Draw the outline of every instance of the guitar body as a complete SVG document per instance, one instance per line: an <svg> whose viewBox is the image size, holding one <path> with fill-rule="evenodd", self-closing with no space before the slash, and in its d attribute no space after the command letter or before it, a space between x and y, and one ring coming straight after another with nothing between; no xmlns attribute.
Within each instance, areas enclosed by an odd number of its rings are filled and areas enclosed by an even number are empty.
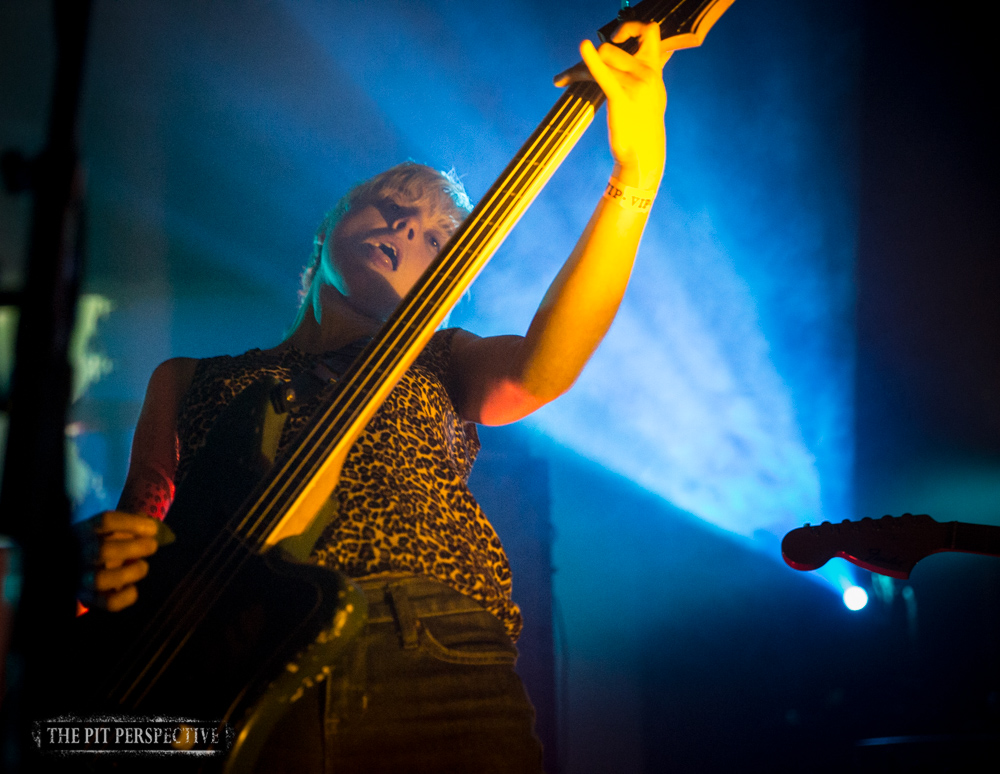
<svg viewBox="0 0 1000 774"><path fill-rule="evenodd" d="M246 548L228 534L230 518L270 466L268 444L279 434L283 418L272 410L269 397L274 382L263 379L238 395L213 426L169 512L168 522L177 539L150 557L150 574L140 585L140 600L120 613L93 612L77 620L82 659L77 669L83 694L73 708L93 713L187 718L205 723L227 723L236 729L235 737L219 735L224 748L234 742L225 771L249 771L270 730L291 703L328 674L330 666L364 624L365 598L343 575L326 568L294 562L277 547L262 553Z"/></svg>

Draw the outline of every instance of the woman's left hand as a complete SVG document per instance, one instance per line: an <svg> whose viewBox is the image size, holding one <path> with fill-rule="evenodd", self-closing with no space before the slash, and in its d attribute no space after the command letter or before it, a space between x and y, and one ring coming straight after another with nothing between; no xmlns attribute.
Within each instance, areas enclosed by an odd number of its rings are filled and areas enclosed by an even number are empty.
<svg viewBox="0 0 1000 774"><path fill-rule="evenodd" d="M556 86L564 86L574 81L593 79L601 87L608 99L608 122L611 150L617 164L616 175L622 183L647 190L655 190L662 175L665 158L665 131L663 119L667 98L661 70L673 51L662 50L659 25L630 21L621 25L611 39L618 43L637 36L641 42L635 56L608 42L597 48L588 40L581 42L580 51L588 72L575 67L555 77Z"/></svg>

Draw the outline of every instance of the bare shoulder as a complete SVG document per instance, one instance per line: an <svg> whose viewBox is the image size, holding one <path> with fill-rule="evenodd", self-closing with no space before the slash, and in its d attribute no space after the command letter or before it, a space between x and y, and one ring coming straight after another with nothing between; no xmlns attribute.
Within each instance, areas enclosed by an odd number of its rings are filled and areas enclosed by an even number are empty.
<svg viewBox="0 0 1000 774"><path fill-rule="evenodd" d="M147 390L147 399L152 398L175 402L186 392L192 381L198 361L194 358L182 357L174 357L163 362L155 368L151 376Z"/></svg>
<svg viewBox="0 0 1000 774"><path fill-rule="evenodd" d="M451 345L450 368L453 378L468 388L470 380L479 382L513 378L516 374L518 350L523 340L523 336L513 335L506 335L482 337L462 329L456 329Z"/></svg>
<svg viewBox="0 0 1000 774"><path fill-rule="evenodd" d="M189 381L192 377L199 361L195 358L183 357L174 357L160 363L154 370L151 380L178 382Z"/></svg>
<svg viewBox="0 0 1000 774"><path fill-rule="evenodd" d="M477 343L482 341L482 337L461 328L455 328L451 340L451 349L452 357L459 356L466 352L470 347L474 347Z"/></svg>
<svg viewBox="0 0 1000 774"><path fill-rule="evenodd" d="M481 357L484 353L505 354L512 348L520 344L524 337L519 335L504 335L485 337L481 337L464 329L456 328L451 342L451 354L453 362L461 363L465 359L471 358L475 359Z"/></svg>
<svg viewBox="0 0 1000 774"><path fill-rule="evenodd" d="M516 335L481 337L463 330L457 330L453 340L450 371L453 393L459 413L464 420L489 425L507 424L522 418L538 408L543 403L523 388L524 337Z"/></svg>

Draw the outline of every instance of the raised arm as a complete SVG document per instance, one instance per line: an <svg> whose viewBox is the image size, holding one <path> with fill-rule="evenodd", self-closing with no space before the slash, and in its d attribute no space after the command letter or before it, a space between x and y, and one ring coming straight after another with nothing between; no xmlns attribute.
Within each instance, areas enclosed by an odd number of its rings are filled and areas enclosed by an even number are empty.
<svg viewBox="0 0 1000 774"><path fill-rule="evenodd" d="M569 389L607 332L622 300L649 211L624 207L606 195L600 201L577 244L547 292L525 336L479 337L460 331L453 342L453 385L463 418L484 424L504 424L520 419ZM587 40L579 48L589 71L608 97L609 140L615 161L613 176L621 190L626 186L655 193L662 176L665 158L664 110L667 104L661 69L670 53L661 53L657 24L624 23L613 38L617 42L639 36L640 48L634 56L608 43L597 49ZM570 75L556 85L567 85Z"/></svg>

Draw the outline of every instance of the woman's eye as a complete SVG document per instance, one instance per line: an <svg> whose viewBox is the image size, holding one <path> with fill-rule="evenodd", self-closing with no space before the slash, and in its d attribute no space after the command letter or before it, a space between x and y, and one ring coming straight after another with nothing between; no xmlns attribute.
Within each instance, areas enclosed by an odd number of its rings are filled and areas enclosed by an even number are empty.
<svg viewBox="0 0 1000 774"><path fill-rule="evenodd" d="M379 207L382 211L384 215L391 225L395 225L398 220L403 216L403 208L397 203L390 199L384 199Z"/></svg>

